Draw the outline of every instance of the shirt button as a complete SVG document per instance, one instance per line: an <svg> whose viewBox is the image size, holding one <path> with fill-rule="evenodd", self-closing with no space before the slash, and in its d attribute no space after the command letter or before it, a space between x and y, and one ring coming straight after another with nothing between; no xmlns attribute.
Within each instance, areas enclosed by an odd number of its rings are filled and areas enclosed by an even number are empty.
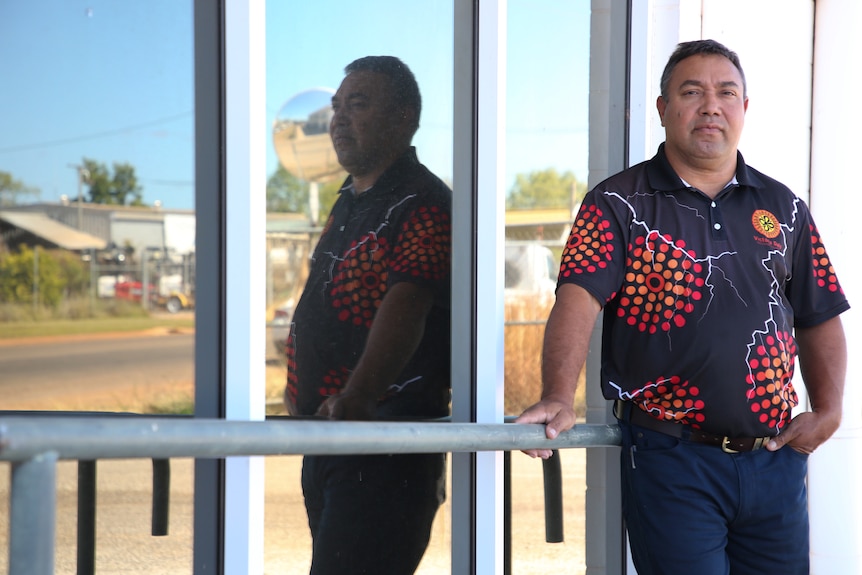
<svg viewBox="0 0 862 575"><path fill-rule="evenodd" d="M722 226L721 225L720 223L715 223L714 225L714 229L719 230L720 230Z"/></svg>
<svg viewBox="0 0 862 575"><path fill-rule="evenodd" d="M714 202L715 201L711 202L711 207L715 208L716 207L716 203Z"/></svg>

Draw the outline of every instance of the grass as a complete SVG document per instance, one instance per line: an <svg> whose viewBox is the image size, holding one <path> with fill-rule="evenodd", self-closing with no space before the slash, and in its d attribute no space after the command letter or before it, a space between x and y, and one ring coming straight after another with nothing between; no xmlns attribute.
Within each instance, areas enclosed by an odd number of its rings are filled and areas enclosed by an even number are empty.
<svg viewBox="0 0 862 575"><path fill-rule="evenodd" d="M17 339L29 337L62 336L117 332L126 332L143 331L157 327L180 328L194 328L194 318L144 317L110 317L104 318L32 320L20 321L2 322L0 330L0 339Z"/></svg>

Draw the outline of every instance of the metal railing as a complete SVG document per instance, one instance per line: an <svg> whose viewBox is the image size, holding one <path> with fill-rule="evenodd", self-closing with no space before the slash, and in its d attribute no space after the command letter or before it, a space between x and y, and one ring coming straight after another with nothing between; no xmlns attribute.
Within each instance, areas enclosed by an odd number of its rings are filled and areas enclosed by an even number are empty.
<svg viewBox="0 0 862 575"><path fill-rule="evenodd" d="M154 460L154 498L153 533L157 535L166 519L166 482L169 472L165 462L171 458L222 458L236 456L255 456L324 454L331 455L357 454L510 451L538 448L555 449L617 446L621 443L618 426L586 424L578 426L552 440L546 439L543 425L485 424L438 422L341 422L281 419L256 422L166 417L53 416L48 418L32 415L2 414L0 418L0 461L11 461L9 575L53 575L56 502L56 469L58 460L79 460L79 477L95 476L95 461L102 459L148 458ZM557 497L553 482L559 482L559 465L546 467L546 500L554 502ZM86 497L82 502L79 486L79 507L84 506L84 518L95 513ZM88 554L84 552L83 561L88 562ZM79 567L83 558L79 548ZM548 533L548 538L562 536Z"/></svg>

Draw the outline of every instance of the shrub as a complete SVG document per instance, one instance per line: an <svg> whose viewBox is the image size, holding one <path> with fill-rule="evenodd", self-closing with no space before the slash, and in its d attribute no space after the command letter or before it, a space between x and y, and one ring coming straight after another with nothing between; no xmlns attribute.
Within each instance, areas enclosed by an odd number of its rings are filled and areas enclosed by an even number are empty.
<svg viewBox="0 0 862 575"><path fill-rule="evenodd" d="M49 252L42 250L36 252L28 247L22 245L17 253L7 253L0 260L0 302L15 303L31 303L41 304L51 307L56 306L62 298L64 285L60 266L56 258Z"/></svg>

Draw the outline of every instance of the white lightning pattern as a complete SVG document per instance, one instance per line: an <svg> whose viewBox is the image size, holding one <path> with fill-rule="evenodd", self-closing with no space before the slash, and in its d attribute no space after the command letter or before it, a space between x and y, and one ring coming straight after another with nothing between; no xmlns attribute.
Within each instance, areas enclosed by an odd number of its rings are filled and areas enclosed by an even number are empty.
<svg viewBox="0 0 862 575"><path fill-rule="evenodd" d="M651 251L649 242L661 241L683 254L686 259L706 266L707 272L704 282L709 292L706 308L701 316L701 321L708 311L715 296L715 276L721 276L720 280L730 286L743 305L749 307L731 279L717 263L721 258L737 255L737 251L727 251L701 258L695 258L683 247L675 244L673 240L668 239L658 230L653 228L639 216L635 207L628 198L654 196L662 192L637 193L624 197L617 192L605 191L603 195L615 199L624 204L631 214L633 227L639 227L644 231L647 241L643 248L654 255L654 247ZM775 327L775 309L781 307L780 298L780 284L768 262L775 256L784 257L786 250L786 235L783 248L770 251L762 261L762 265L772 279L768 295L770 314L762 330L756 330L753 334L746 360L752 385L756 387L754 375L751 371L750 359L753 351L758 346L758 339L778 331L769 327ZM624 391L622 387L612 381L608 381L609 385L615 389L622 400L635 400L646 391L666 383L669 379L662 379L630 392ZM794 200L791 224L780 224L783 236L793 231L798 213L798 198ZM671 200L680 208L693 211L698 219L707 220L697 208L680 203L676 197L664 194L666 198ZM667 333L668 343L671 348L670 332ZM684 412L689 413L693 408ZM651 408L652 412L658 408Z"/></svg>

